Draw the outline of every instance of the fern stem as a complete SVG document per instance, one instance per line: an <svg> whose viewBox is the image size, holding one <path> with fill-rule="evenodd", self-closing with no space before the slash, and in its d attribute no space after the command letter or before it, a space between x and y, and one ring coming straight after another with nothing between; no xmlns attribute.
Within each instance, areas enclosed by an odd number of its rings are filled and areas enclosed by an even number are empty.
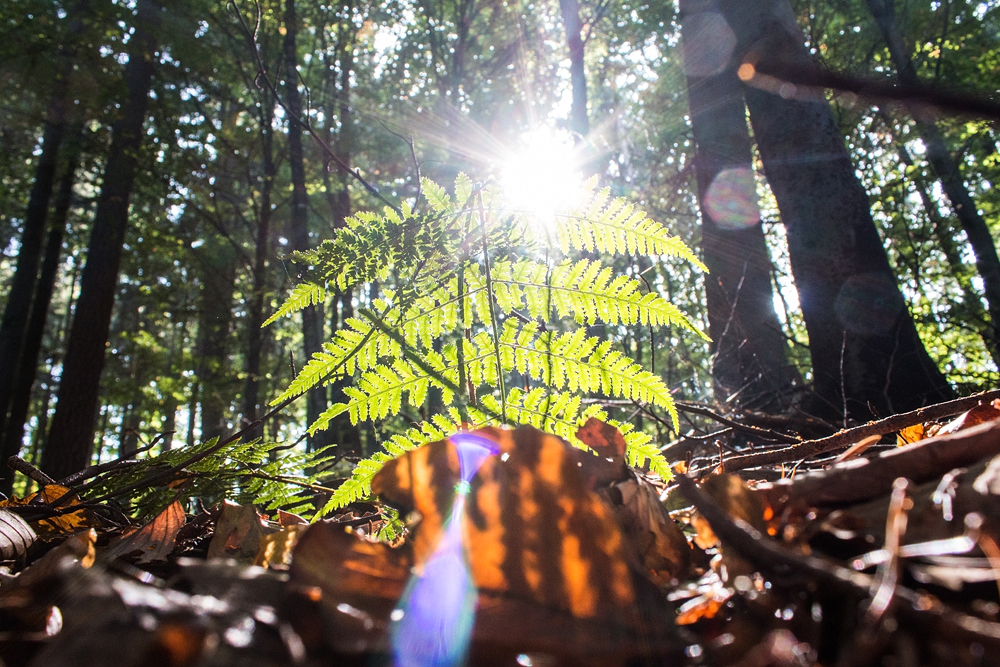
<svg viewBox="0 0 1000 667"><path fill-rule="evenodd" d="M459 338L456 345L456 355L458 367L459 383L460 390L455 394L461 396L464 391L467 396L471 396L471 389L468 385L464 352L464 341L468 333L465 327L466 311L466 301L464 273L464 266L458 270L457 277L457 298L459 302Z"/></svg>
<svg viewBox="0 0 1000 667"><path fill-rule="evenodd" d="M456 395L462 395L459 386L449 380L436 370L421 357L409 349L403 348L404 357L415 365L436 381ZM358 312L371 322L373 326L398 343L402 346L404 340L402 335L387 325L370 310L362 307ZM501 418L495 411L482 406L484 410L494 417Z"/></svg>
<svg viewBox="0 0 1000 667"><path fill-rule="evenodd" d="M500 340L496 309L496 301L492 281L484 209L481 188L478 194L478 208L484 260L486 286L493 332L493 343L497 367L497 375L501 400L502 422L507 424L507 414L506 395L503 370L500 352Z"/></svg>

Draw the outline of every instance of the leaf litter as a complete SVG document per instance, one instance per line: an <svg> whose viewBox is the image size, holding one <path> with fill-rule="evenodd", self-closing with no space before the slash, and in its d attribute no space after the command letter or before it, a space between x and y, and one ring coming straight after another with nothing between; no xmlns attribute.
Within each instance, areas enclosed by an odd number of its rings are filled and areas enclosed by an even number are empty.
<svg viewBox="0 0 1000 667"><path fill-rule="evenodd" d="M0 656L4 665L313 665L342 664L599 665L653 664L762 665L1000 665L1000 406L984 400L949 422L875 423L843 436L841 447L867 441L869 448L841 461L811 461L807 470L776 480L766 467L726 473L726 460L703 466L678 465L671 481L626 466L622 436L617 429L592 419L577 434L590 453L528 427L475 431L497 447L470 481L462 478L463 449L449 440L425 445L386 465L372 483L380 498L313 523L283 509L267 517L256 506L226 501L208 508L179 496L143 525L132 525L125 513L66 496L68 488L47 484L38 495L7 501L0 509ZM453 574L471 582L467 637L456 651L416 662L401 651L397 628L406 614L420 614L413 592L453 533L463 535ZM428 632L451 636L448 618L436 613L425 618ZM895 448L879 445L872 435L893 437ZM449 584L442 584L438 606L447 607Z"/></svg>

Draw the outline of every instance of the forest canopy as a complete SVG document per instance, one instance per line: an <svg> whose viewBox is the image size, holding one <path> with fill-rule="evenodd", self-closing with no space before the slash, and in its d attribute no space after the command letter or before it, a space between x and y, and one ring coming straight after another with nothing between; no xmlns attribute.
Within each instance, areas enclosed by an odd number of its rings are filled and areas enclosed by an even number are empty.
<svg viewBox="0 0 1000 667"><path fill-rule="evenodd" d="M575 330L595 343L577 360L641 373L649 393L604 380L575 387L579 420L599 411L618 422L654 468L664 448L710 435L698 409L815 430L815 435L996 386L1000 359L1000 266L994 241L999 228L1000 6L997 2L860 0L826 3L780 0L581 1L459 0L324 3L314 0L106 0L14 0L0 5L0 248L0 386L2 458L18 455L58 479L100 462L166 453L237 434L267 443L262 457L324 452L307 473L345 480L358 460L386 451L445 411L457 389L461 411L444 424L508 415L511 381L521 398L555 382L537 366L501 359L500 341L528 335L539 350ZM336 342L385 320L370 316L422 297L462 303L461 326L389 341L371 354L429 374L429 386L387 410L359 408L366 366L304 382L300 372L336 353ZM492 289L495 280L598 295L617 288L636 313L533 304ZM342 239L355 251L397 222L420 224L392 260L365 273L364 262L383 255L358 253L348 268L363 279L343 280ZM623 242L569 242L558 222L595 219L619 226ZM459 369L481 332L496 350L494 373L448 375L449 353ZM448 262L480 263L489 294L466 324L463 291L478 276ZM551 245L522 246L513 215L532 217ZM409 295L408 271L419 265L427 287L449 292ZM449 226L433 227L450 214L466 235L452 248ZM515 273L531 256L541 268L535 277ZM484 221L491 188L505 197ZM430 262L431 246L452 253ZM7 474L0 490L10 494L15 478ZM632 243L629 232L658 239Z"/></svg>

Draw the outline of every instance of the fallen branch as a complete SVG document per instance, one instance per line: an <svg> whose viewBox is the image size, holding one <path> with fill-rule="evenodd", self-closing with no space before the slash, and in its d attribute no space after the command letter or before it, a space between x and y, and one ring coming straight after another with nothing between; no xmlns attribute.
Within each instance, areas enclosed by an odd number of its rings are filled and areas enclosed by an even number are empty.
<svg viewBox="0 0 1000 667"><path fill-rule="evenodd" d="M812 472L771 483L759 484L755 489L767 495L773 506L785 505L800 497L814 507L850 504L866 501L889 493L896 478L904 477L918 484L939 478L950 470L970 465L987 458L1000 455L1000 421L993 421L951 434L929 438L907 446L886 451L875 457L849 460L823 471ZM726 461L727 469L732 459Z"/></svg>
<svg viewBox="0 0 1000 667"><path fill-rule="evenodd" d="M1000 397L1000 390L994 390L925 407L909 412L890 416L886 418L842 431L827 437L803 442L782 449L756 453L730 458L725 461L725 470L729 472L768 465L774 465L804 459L851 445L872 435L885 435L916 424L955 415L971 409L984 402L989 402Z"/></svg>

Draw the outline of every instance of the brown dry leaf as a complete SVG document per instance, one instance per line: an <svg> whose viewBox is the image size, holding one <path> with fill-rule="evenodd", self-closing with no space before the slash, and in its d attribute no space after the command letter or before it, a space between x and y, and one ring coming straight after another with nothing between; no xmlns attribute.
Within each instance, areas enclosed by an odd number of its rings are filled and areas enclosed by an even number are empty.
<svg viewBox="0 0 1000 667"><path fill-rule="evenodd" d="M282 526L305 525L309 523L305 518L296 514L284 511L279 509L277 512L277 523Z"/></svg>
<svg viewBox="0 0 1000 667"><path fill-rule="evenodd" d="M5 509L0 509L0 560L8 561L13 560L23 560L31 546L35 543L37 536L32 527L18 515Z"/></svg>
<svg viewBox="0 0 1000 667"><path fill-rule="evenodd" d="M82 529L100 526L97 517L88 508L30 522L40 538L48 538L78 531ZM0 507L7 506L26 505L33 502L40 502L47 505L54 502L70 491L67 487L53 484L44 487L40 493L33 493L21 499L15 497L4 501L0 501ZM67 502L64 506L74 506L80 503L78 497Z"/></svg>
<svg viewBox="0 0 1000 667"><path fill-rule="evenodd" d="M962 414L955 418L940 429L935 435L945 435L957 432L987 422L1000 419L1000 399L996 399L990 403L981 404Z"/></svg>
<svg viewBox="0 0 1000 667"><path fill-rule="evenodd" d="M144 563L165 560L173 550L178 532L185 525L186 517L182 506L179 501L174 501L151 521L138 530L119 538L112 543L104 554L109 559L127 555L138 551L142 554L137 563Z"/></svg>
<svg viewBox="0 0 1000 667"><path fill-rule="evenodd" d="M232 558L244 563L253 563L260 548L261 539L273 530L267 528L262 518L251 504L243 506L225 500L216 523L215 533L209 546L207 556L209 560L219 558Z"/></svg>
<svg viewBox="0 0 1000 667"><path fill-rule="evenodd" d="M292 554L296 544L304 532L309 528L307 523L286 526L277 532L264 536L260 542L260 547L253 564L267 568L276 565L290 565L292 558Z"/></svg>
<svg viewBox="0 0 1000 667"><path fill-rule="evenodd" d="M683 533L664 508L655 489L640 479L633 478L615 486L622 496L622 504L615 508L624 532L632 537L645 570L652 580L662 587L668 585L687 570L691 555L691 548Z"/></svg>
<svg viewBox="0 0 1000 667"><path fill-rule="evenodd" d="M518 599L569 613L576 618L633 618L636 596L627 565L625 540L610 509L588 486L579 471L577 451L563 440L527 426L513 430L486 428L473 433L497 443L500 455L487 458L472 481L463 516L471 572L478 588L503 593ZM451 512L454 490L460 480L458 454L454 445L446 440L424 445L386 464L372 481L372 490L405 515L415 509L422 517L410 541L418 568L433 552Z"/></svg>
<svg viewBox="0 0 1000 667"><path fill-rule="evenodd" d="M897 446L901 446L914 443L927 437L927 430L924 424L919 423L900 430L897 435Z"/></svg>
<svg viewBox="0 0 1000 667"><path fill-rule="evenodd" d="M761 495L749 489L737 474L717 474L708 476L701 483L702 491L711 497L717 505L735 519L742 520L763 534L768 532L766 516L773 516L773 511L766 504ZM708 523L696 512L692 517L692 526L696 529L695 544L704 550L716 545L718 540Z"/></svg>
<svg viewBox="0 0 1000 667"><path fill-rule="evenodd" d="M576 437L593 450L597 452L599 456L610 457L624 457L627 445L621 432L616 428L594 417L590 417L584 425L577 430Z"/></svg>

